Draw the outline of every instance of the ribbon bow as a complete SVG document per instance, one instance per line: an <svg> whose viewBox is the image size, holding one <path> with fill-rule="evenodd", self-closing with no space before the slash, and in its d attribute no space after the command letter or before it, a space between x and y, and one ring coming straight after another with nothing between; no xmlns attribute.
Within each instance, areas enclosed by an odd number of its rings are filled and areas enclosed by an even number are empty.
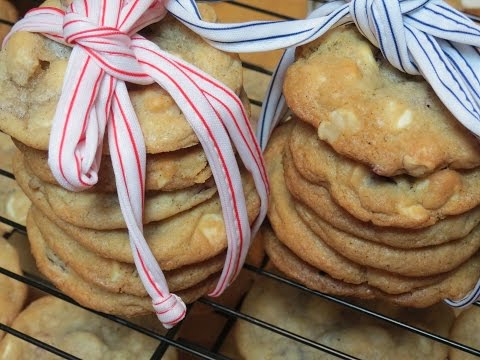
<svg viewBox="0 0 480 360"><path fill-rule="evenodd" d="M105 131L108 127L108 140L120 206L127 226L135 264L141 279L152 300L158 317L165 327L170 328L185 317L186 307L180 297L170 294L163 273L144 239L142 221L144 204L146 151L142 133L124 82L144 85L157 83L173 97L197 135L207 156L218 190L227 232L228 246L225 266L217 286L211 295L219 296L238 274L245 259L252 234L256 233L266 215L268 191L268 183L261 153L241 102L235 93L204 72L162 50L154 44L136 33L141 29L162 19L166 15L165 1L145 0L126 1L120 0L75 0L66 11L50 7L33 9L12 29L12 33L18 31L39 32L56 41L73 47L66 72L62 92L54 118L49 145L49 165L57 181L64 187L72 191L81 191L97 183ZM230 139L231 138L245 166L252 174L261 202L261 209L254 226L250 228L240 174ZM195 3L184 2L183 10L189 9L188 17L202 22Z"/></svg>

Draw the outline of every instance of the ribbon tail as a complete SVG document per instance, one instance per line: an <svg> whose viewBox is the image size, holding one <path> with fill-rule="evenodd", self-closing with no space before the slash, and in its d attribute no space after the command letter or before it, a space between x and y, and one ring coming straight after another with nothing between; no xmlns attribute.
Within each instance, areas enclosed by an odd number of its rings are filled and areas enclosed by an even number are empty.
<svg viewBox="0 0 480 360"><path fill-rule="evenodd" d="M135 263L141 280L153 301L153 306L159 319L166 328L170 328L183 319L186 313L186 306L180 298L170 293L164 276L143 235L143 217L145 182L146 152L142 133L124 82L118 81L112 102L112 111L108 125L110 151L115 177L120 206L129 232L129 237Z"/></svg>
<svg viewBox="0 0 480 360"><path fill-rule="evenodd" d="M283 84L288 67L294 62L295 56L295 48L290 48L285 51L280 60L274 72L270 81L257 126L256 134L262 150L265 150L270 136L273 130L277 125L285 111L285 100L282 93Z"/></svg>
<svg viewBox="0 0 480 360"><path fill-rule="evenodd" d="M92 61L81 48L74 48L69 61L61 94L54 118L49 143L49 158L48 162L52 172L59 184L71 191L79 191L94 185L97 181L98 165L93 159L98 151L98 144L91 141L86 142L86 133L91 133L88 126L98 127L94 105L104 74L103 70ZM83 163L93 164L91 168L85 169Z"/></svg>
<svg viewBox="0 0 480 360"><path fill-rule="evenodd" d="M261 203L260 211L251 230L251 239L255 236L266 215L268 207L268 199L269 187L267 175L262 154L241 101L235 93L213 78L208 75L190 67L184 62L171 56L171 59L179 66L179 70L188 76L194 79L195 85L205 96L217 114L219 119L227 130L245 167L252 175ZM243 246L240 250L240 255L235 267L231 282L236 278L246 258L250 246L250 238L248 238Z"/></svg>
<svg viewBox="0 0 480 360"><path fill-rule="evenodd" d="M239 249L246 245L251 235L240 173L230 140L215 111L193 80L180 71L177 65L162 51L155 44L138 38L132 46L145 71L149 75L172 96L196 134L203 147L213 174L217 187L225 223L228 243L226 263L217 287L212 294L219 296L229 284L235 267L239 260Z"/></svg>
<svg viewBox="0 0 480 360"><path fill-rule="evenodd" d="M249 159L245 165L247 169L260 173L263 180L263 186L268 190L268 180L261 148L260 147L252 128L251 124L241 100L233 91L214 78L198 69L193 68L187 63L182 60L177 58L170 54L167 54L175 63L182 72L186 73L193 78L198 89L209 98L210 103L220 115L220 119L224 120L224 124L227 128L230 134L239 134L239 136L231 136L234 143L241 156L245 156ZM251 162L255 166L248 166Z"/></svg>

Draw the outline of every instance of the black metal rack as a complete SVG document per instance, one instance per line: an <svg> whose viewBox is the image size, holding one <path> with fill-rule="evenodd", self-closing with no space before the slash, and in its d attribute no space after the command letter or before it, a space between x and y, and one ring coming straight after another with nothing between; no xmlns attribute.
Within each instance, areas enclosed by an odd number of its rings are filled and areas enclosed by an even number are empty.
<svg viewBox="0 0 480 360"><path fill-rule="evenodd" d="M225 317L227 320L211 348L207 348L181 337L176 337L181 325L174 327L164 335L122 318L102 313L83 307L61 292L48 282L31 274L26 273L22 276L0 267L0 276L8 276L29 286L83 308L98 315L155 339L161 341L151 358L152 360L161 359L168 347L172 346L197 358L226 360L230 359L218 352L236 321L247 321L255 325L321 351L326 352L341 359L358 359L352 354L347 354L276 326L238 311L242 302L233 307L229 307L209 298L201 298L198 302L214 310L216 314ZM367 315L416 334L480 357L480 349L475 349L430 332L418 328L401 322L377 312L372 311L339 298L309 289L302 285L277 274L265 270L263 266L257 267L246 264L243 269L259 277L266 277L292 287L302 290L312 296L316 296ZM57 355L61 358L74 360L78 358L61 350L0 323L0 331L4 331ZM242 7L282 19L291 19L291 17L233 0L228 2L233 6ZM15 232L26 234L26 227L0 215L0 223L5 223L14 229L8 236L12 236ZM266 75L272 75L271 71L250 63L243 63L244 68ZM43 2L38 0L23 0L18 3L34 6ZM14 180L14 175L0 168L0 175ZM261 106L261 102L256 99L250 99L253 106ZM0 19L1 23L8 23ZM186 317L190 316L190 310ZM480 306L478 302L475 306Z"/></svg>

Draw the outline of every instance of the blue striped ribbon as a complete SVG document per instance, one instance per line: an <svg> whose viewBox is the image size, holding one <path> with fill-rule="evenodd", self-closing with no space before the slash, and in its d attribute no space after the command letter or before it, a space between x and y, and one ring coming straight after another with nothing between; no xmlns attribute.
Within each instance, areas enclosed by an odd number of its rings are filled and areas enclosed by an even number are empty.
<svg viewBox="0 0 480 360"><path fill-rule="evenodd" d="M263 150L266 146L270 135L285 111L285 100L282 94L282 87L286 70L294 60L295 47L308 43L322 36L326 31L347 23L355 23L362 34L373 44L380 49L385 57L393 66L402 71L414 75L422 75L428 81L439 98L458 120L475 135L480 136L480 27L473 21L479 18L464 15L441 0L375 0L331 1L312 12L307 19L286 21L257 21L234 24L213 24L202 21L194 0L172 0L167 3L167 8L177 19L200 35L213 46L225 51L238 52L254 52L278 49L286 49L273 75L263 107L257 131L257 135ZM480 281L469 295L458 301L445 300L449 305L457 307L465 306L477 300L480 296Z"/></svg>

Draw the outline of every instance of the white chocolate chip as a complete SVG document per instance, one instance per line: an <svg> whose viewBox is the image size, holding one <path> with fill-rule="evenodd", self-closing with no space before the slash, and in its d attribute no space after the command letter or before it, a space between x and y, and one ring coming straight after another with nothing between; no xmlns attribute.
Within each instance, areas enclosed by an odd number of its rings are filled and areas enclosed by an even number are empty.
<svg viewBox="0 0 480 360"><path fill-rule="evenodd" d="M319 72L315 74L315 80L316 84L321 84L325 83L328 79L326 75L324 73L320 72Z"/></svg>
<svg viewBox="0 0 480 360"><path fill-rule="evenodd" d="M341 109L334 111L330 114L330 118L333 124L335 124L341 129L350 134L357 133L360 129L360 123L356 116L353 112L349 110Z"/></svg>
<svg viewBox="0 0 480 360"><path fill-rule="evenodd" d="M329 122L325 121L320 124L320 125L318 129L318 135L320 139L331 143L336 141L340 135L340 129L339 129L333 124Z"/></svg>
<svg viewBox="0 0 480 360"><path fill-rule="evenodd" d="M7 216L12 220L19 222L22 224L26 224L26 216L30 207L31 203L29 199L18 189L15 189L10 195L7 200L5 208Z"/></svg>
<svg viewBox="0 0 480 360"><path fill-rule="evenodd" d="M409 155L405 155L403 158L403 166L404 166L406 170L408 170L411 175L416 176L421 176L425 174L426 172L430 170L430 168L424 164L420 164L418 160L415 158Z"/></svg>
<svg viewBox="0 0 480 360"><path fill-rule="evenodd" d="M478 0L461 0L461 4L464 8L469 9L476 9L480 8L480 1Z"/></svg>
<svg viewBox="0 0 480 360"><path fill-rule="evenodd" d="M384 108L389 113L398 113L400 108L400 105L397 101L393 100L388 100Z"/></svg>
<svg viewBox="0 0 480 360"><path fill-rule="evenodd" d="M116 262L113 262L112 266L111 264L110 275L110 280L113 282L118 281L121 276L120 269L120 263Z"/></svg>
<svg viewBox="0 0 480 360"><path fill-rule="evenodd" d="M329 114L329 120L321 123L318 129L318 134L319 138L328 142L335 142L341 134L345 134L349 135L353 134L357 132L361 129L360 123L356 116L352 111L343 109L339 109L334 111Z"/></svg>
<svg viewBox="0 0 480 360"><path fill-rule="evenodd" d="M419 192L423 192L427 191L430 183L431 182L427 179L426 179L418 182L415 187L415 190Z"/></svg>
<svg viewBox="0 0 480 360"><path fill-rule="evenodd" d="M412 114L411 110L410 110L400 103L393 100L389 100L385 105L383 111L384 116L387 123L392 128L397 130L402 129L406 127L411 123L412 119Z"/></svg>
<svg viewBox="0 0 480 360"><path fill-rule="evenodd" d="M225 228L222 216L218 214L204 214L201 218L198 224L197 228L201 235L212 245L216 245L221 241L225 241L226 235Z"/></svg>
<svg viewBox="0 0 480 360"><path fill-rule="evenodd" d="M354 186L360 187L361 186L367 184L370 178L369 173L366 168L365 166L359 165L361 166L356 166L353 171L350 178L350 183Z"/></svg>
<svg viewBox="0 0 480 360"><path fill-rule="evenodd" d="M412 219L420 221L425 220L428 216L426 209L425 209L420 205L410 205L412 206L403 207L405 206L400 206L398 210L399 210L400 214L401 214Z"/></svg>
<svg viewBox="0 0 480 360"><path fill-rule="evenodd" d="M10 39L5 48L6 54L6 66L10 79L17 84L23 86L27 86L28 82L34 75L40 67L39 53L42 44L39 40L38 35L26 32L16 32Z"/></svg>
<svg viewBox="0 0 480 360"><path fill-rule="evenodd" d="M397 129L401 129L406 128L412 121L412 117L413 119L412 113L410 110L406 110L399 118L397 122Z"/></svg>
<svg viewBox="0 0 480 360"><path fill-rule="evenodd" d="M371 47L366 43L362 43L358 44L357 52L358 56L357 60L360 60L368 66L369 65L375 65L375 67L378 67L375 60Z"/></svg>

